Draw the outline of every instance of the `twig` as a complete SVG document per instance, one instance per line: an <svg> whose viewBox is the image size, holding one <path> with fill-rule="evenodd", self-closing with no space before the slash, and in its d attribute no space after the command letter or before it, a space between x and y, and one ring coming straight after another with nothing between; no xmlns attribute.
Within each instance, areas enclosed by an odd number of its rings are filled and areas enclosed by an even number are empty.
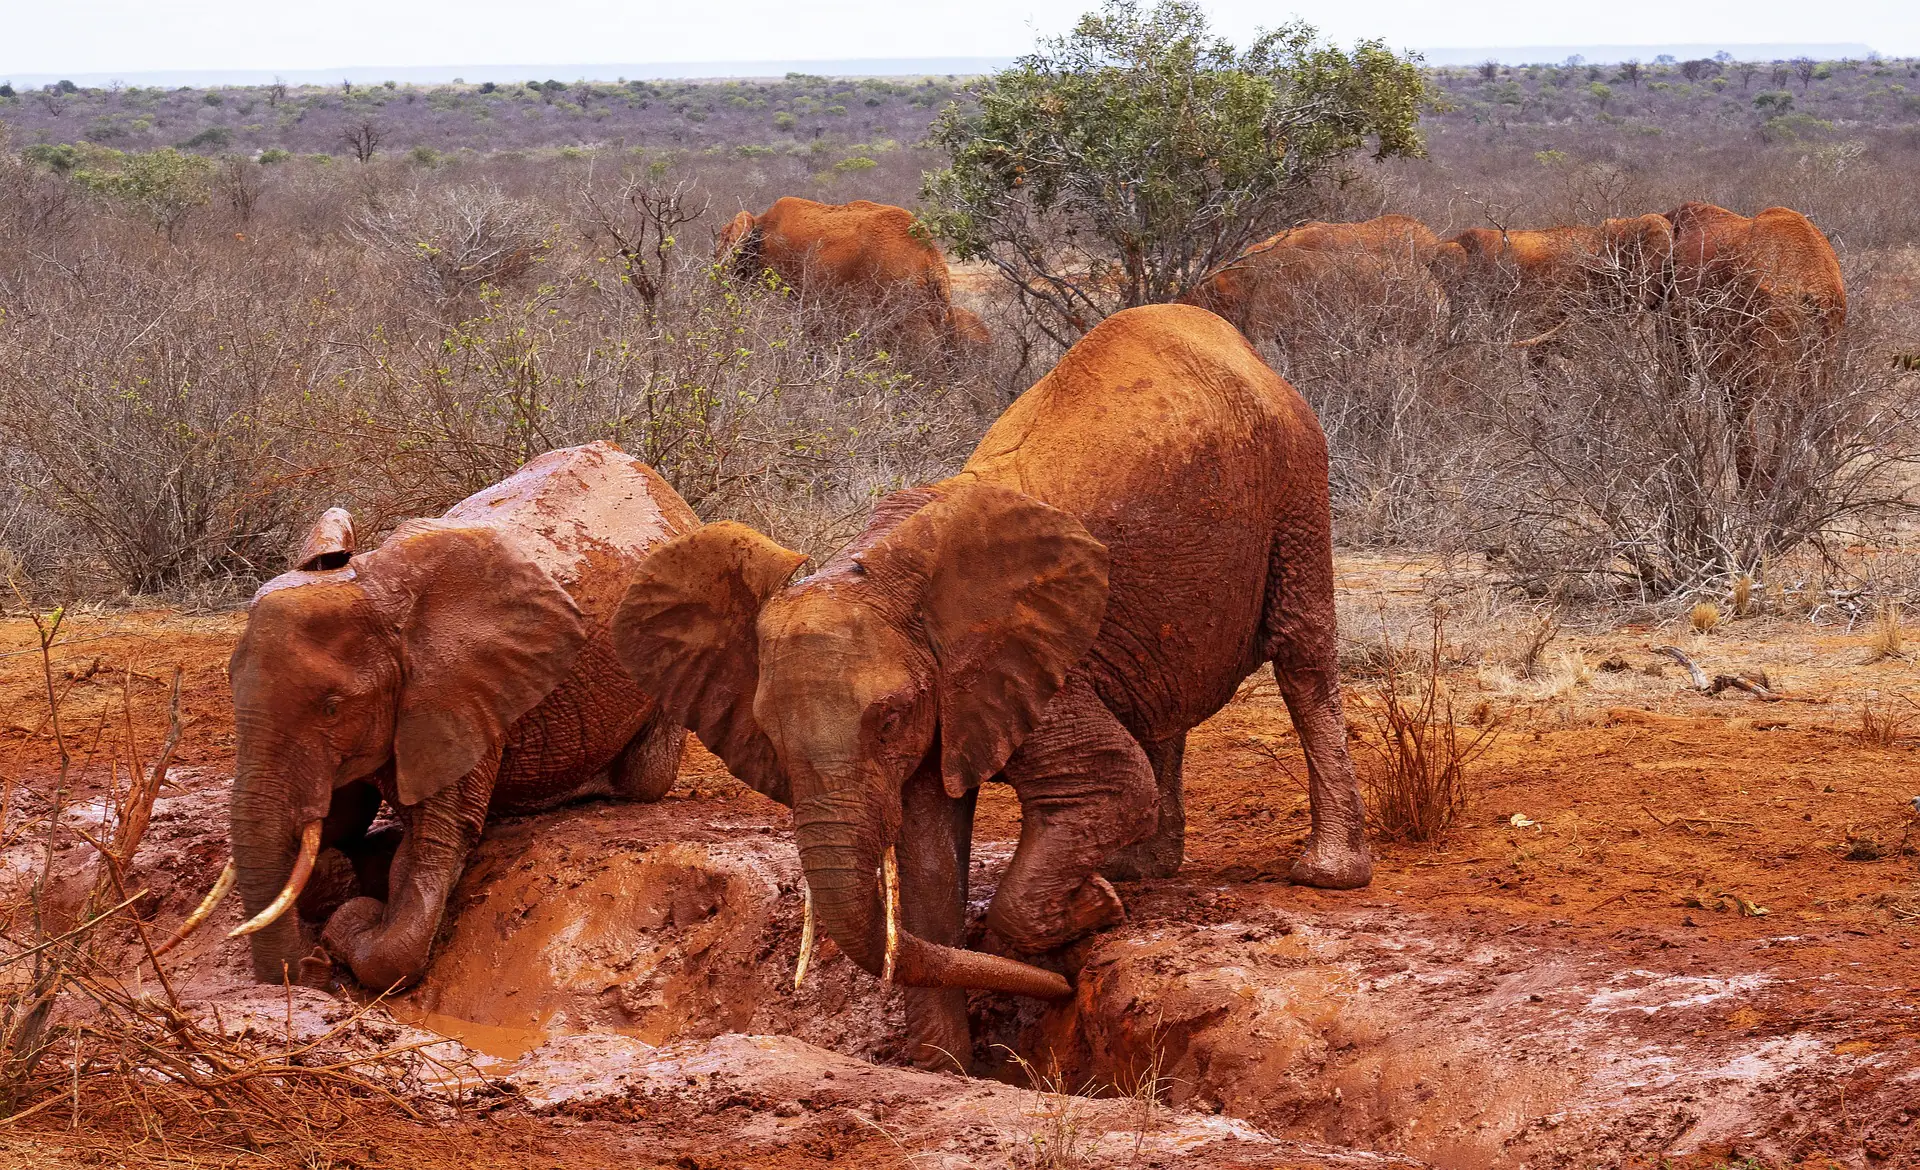
<svg viewBox="0 0 1920 1170"><path fill-rule="evenodd" d="M37 954L90 930L104 920L146 895L147 891L143 889L77 927L28 949L0 959L0 968Z"/></svg>
<svg viewBox="0 0 1920 1170"><path fill-rule="evenodd" d="M1702 669L1678 647L1668 645L1654 648L1653 652L1667 656L1687 670L1694 688L1701 691L1708 691L1712 684Z"/></svg>

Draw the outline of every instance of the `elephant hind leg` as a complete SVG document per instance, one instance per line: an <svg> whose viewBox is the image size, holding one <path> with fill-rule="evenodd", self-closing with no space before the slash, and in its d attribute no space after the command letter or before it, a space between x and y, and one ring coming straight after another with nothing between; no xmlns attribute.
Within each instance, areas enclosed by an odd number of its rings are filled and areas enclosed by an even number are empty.
<svg viewBox="0 0 1920 1170"><path fill-rule="evenodd" d="M1075 679L1056 696L1043 723L1014 754L1002 774L1015 788L1022 807L1021 838L989 909L986 923L1010 946L1029 953L1050 950L1124 919L1120 898L1097 870L1117 849L1147 837L1156 828L1158 804L1154 771L1140 745L1083 681Z"/></svg>
<svg viewBox="0 0 1920 1170"><path fill-rule="evenodd" d="M608 766L608 778L612 795L619 799L650 803L658 801L671 789L677 778L686 736L686 729L656 715L648 720Z"/></svg>
<svg viewBox="0 0 1920 1170"><path fill-rule="evenodd" d="M1330 519L1323 495L1304 508L1295 528L1276 539L1268 583L1265 649L1305 753L1308 774L1311 829L1304 851L1289 873L1292 882L1323 888L1348 889L1369 884L1373 858L1365 838L1365 810L1347 743L1347 726L1341 702L1332 573Z"/></svg>

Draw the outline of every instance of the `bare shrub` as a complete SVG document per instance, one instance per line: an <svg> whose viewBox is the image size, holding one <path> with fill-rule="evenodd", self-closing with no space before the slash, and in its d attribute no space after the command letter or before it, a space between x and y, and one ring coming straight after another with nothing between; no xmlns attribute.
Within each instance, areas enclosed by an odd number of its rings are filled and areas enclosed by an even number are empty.
<svg viewBox="0 0 1920 1170"><path fill-rule="evenodd" d="M354 231L364 243L400 261L416 288L440 301L456 300L487 285L504 286L525 275L552 245L543 235L541 216L531 204L507 196L496 183L482 183L449 187L416 187L385 206L366 211L354 220Z"/></svg>
<svg viewBox="0 0 1920 1170"><path fill-rule="evenodd" d="M1468 806L1472 790L1470 767L1491 746L1498 727L1491 720L1465 734L1455 717L1451 693L1443 680L1444 618L1437 609L1431 619L1431 645L1420 656L1418 665L1411 673L1389 654L1367 712L1380 742L1364 741L1378 758L1378 766L1363 773L1362 780L1377 834L1386 839L1423 842L1437 839Z"/></svg>
<svg viewBox="0 0 1920 1170"><path fill-rule="evenodd" d="M1877 605L1874 612L1867 660L1869 664L1891 658L1905 658L1902 607L1897 600L1887 599Z"/></svg>
<svg viewBox="0 0 1920 1170"><path fill-rule="evenodd" d="M1907 503L1897 471L1916 456L1914 404L1898 391L1870 315L1861 313L1831 345L1731 351L1694 324L1718 319L1719 304L1668 317L1601 316L1589 322L1548 362L1526 362L1512 356L1478 372L1483 414L1508 439L1499 492L1485 498L1487 520L1500 531L1517 582L1649 599L1724 589L1727 583L1807 543L1818 544Z"/></svg>

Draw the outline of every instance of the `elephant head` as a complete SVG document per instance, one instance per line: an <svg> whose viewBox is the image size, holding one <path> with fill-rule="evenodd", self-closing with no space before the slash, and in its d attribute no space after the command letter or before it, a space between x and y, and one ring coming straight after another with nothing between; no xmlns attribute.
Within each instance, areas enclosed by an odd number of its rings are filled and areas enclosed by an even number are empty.
<svg viewBox="0 0 1920 1170"><path fill-rule="evenodd" d="M559 684L585 642L586 629L572 599L549 574L493 528L435 520L409 521L376 550L355 556L350 516L336 508L320 518L301 549L296 569L264 585L252 601L246 628L229 662L237 741L229 824L238 886L251 921L235 933L250 933L255 978L277 983L299 958L300 932L289 910L310 870L334 790L390 766L399 803L414 805L461 779L491 754L497 759L509 727Z"/></svg>
<svg viewBox="0 0 1920 1170"><path fill-rule="evenodd" d="M730 262L733 269L742 276L748 278L758 275L761 265L760 234L755 216L743 209L732 218L716 239L715 252L716 263L725 264Z"/></svg>
<svg viewBox="0 0 1920 1170"><path fill-rule="evenodd" d="M810 904L827 934L861 967L917 987L971 987L1045 997L1066 993L1058 975L1006 959L944 947L903 932L875 877L900 828L902 786L921 768L936 769L949 795L960 796L1001 770L1091 645L1103 618L1107 593L1108 551L1071 516L1016 492L979 483L903 492L882 501L865 535L812 578L780 588L803 558L736 524L713 524L672 541L644 562L614 621L615 650L637 680L745 780L766 792L789 786Z"/></svg>
<svg viewBox="0 0 1920 1170"><path fill-rule="evenodd" d="M1630 218L1608 218L1601 225L1603 252L1599 278L1601 283L1617 300L1616 309L1639 308L1656 309L1665 303L1668 294L1674 246L1674 226L1665 216L1651 214Z"/></svg>

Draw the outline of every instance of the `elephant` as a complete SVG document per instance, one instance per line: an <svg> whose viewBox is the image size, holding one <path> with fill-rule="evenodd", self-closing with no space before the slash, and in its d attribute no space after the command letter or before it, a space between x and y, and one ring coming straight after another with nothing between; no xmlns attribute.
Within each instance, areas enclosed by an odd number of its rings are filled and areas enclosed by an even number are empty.
<svg viewBox="0 0 1920 1170"><path fill-rule="evenodd" d="M973 804L982 781L1009 783L1023 807L1020 841L987 912L987 925L1010 950L1036 958L1124 918L1112 880L1172 875L1182 862L1185 826L1181 768L1187 732L1221 708L1251 672L1271 661L1308 759L1312 829L1292 879L1327 888L1359 888L1372 877L1363 808L1347 746L1337 667L1327 444L1312 410L1225 319L1197 307L1161 304L1125 310L1100 322L1002 414L955 476L880 499L861 534L797 584L786 583L803 559L741 524L715 523L665 543L644 562L614 620L615 649L636 680L750 786L789 798L812 918L859 967L906 985L913 1059L932 1066L970 1054L963 988L1057 999L1071 992L1062 975L1024 960L962 949Z"/></svg>
<svg viewBox="0 0 1920 1170"><path fill-rule="evenodd" d="M1252 341L1276 340L1289 351L1312 343L1315 324L1322 317L1347 325L1358 316L1380 318L1388 333L1407 331L1412 323L1431 315L1440 298L1427 269L1438 240L1432 231L1413 217L1391 214L1356 223L1309 222L1249 247L1237 258L1199 282L1181 298L1182 302L1212 310L1237 325Z"/></svg>
<svg viewBox="0 0 1920 1170"><path fill-rule="evenodd" d="M1665 297L1674 231L1665 216L1647 215L1631 218L1609 218L1599 225L1578 225L1526 230L1476 228L1460 232L1435 248L1430 266L1448 300L1452 332L1457 341L1468 336L1475 315L1489 315L1495 335L1539 358L1567 338L1561 332L1584 317L1659 308Z"/></svg>
<svg viewBox="0 0 1920 1170"><path fill-rule="evenodd" d="M861 200L835 206L786 195L759 216L741 210L716 241L716 262L729 263L740 278L753 281L768 269L803 296L834 298L842 310L896 316L899 333L920 345L979 348L991 340L984 324L973 312L953 308L950 274L944 257L916 226L912 213L903 208Z"/></svg>
<svg viewBox="0 0 1920 1170"><path fill-rule="evenodd" d="M1765 405L1796 411L1801 397L1825 392L1847 313L1844 278L1830 241L1803 214L1784 207L1767 208L1750 219L1711 203L1687 202L1666 215L1674 230L1668 317L1669 341L1678 363L1702 373L1726 397L1732 429L1734 479L1742 489L1771 482L1773 461L1767 457Z"/></svg>
<svg viewBox="0 0 1920 1170"><path fill-rule="evenodd" d="M408 520L377 548L357 553L350 515L329 509L309 534L293 569L258 589L230 665L236 732L236 774L230 801L231 867L246 910L255 979L325 985L337 957L366 988L383 991L412 983L422 974L449 895L491 814L534 811L594 793L647 802L661 797L674 783L685 734L614 658L610 622L634 572L650 551L699 525L689 507L657 473L606 442L545 453L434 519ZM383 801L400 824L396 833L366 834ZM301 918L325 921L320 950L307 954Z"/></svg>

